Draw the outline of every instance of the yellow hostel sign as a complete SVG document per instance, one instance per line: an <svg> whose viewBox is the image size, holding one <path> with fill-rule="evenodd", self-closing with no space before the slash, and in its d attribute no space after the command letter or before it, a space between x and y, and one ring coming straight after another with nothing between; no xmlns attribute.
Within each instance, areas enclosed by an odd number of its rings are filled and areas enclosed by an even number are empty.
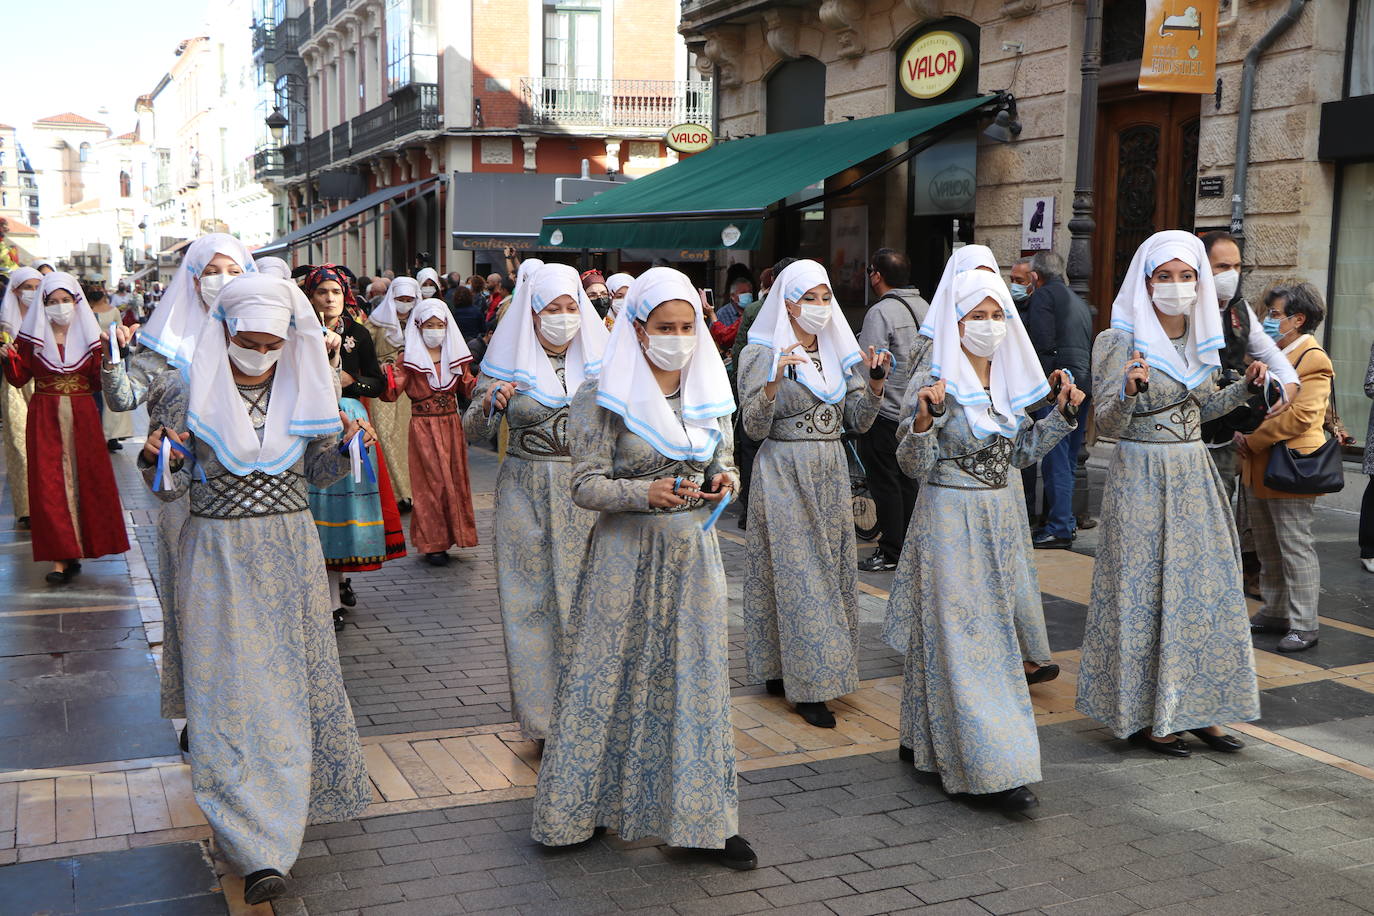
<svg viewBox="0 0 1374 916"><path fill-rule="evenodd" d="M1181 93L1207 94L1214 91L1217 42L1218 0L1146 0L1145 34L1138 85L1141 90Z"/></svg>

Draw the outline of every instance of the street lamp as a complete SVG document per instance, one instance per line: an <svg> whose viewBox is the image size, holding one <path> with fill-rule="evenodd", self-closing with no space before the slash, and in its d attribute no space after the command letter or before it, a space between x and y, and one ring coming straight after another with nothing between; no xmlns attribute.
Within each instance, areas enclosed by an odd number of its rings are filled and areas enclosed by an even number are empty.
<svg viewBox="0 0 1374 916"><path fill-rule="evenodd" d="M303 144L306 170L306 182L303 194L306 211L305 224L309 224L313 218L313 206L311 200L313 180L313 170L311 158L309 123L310 89L308 80L295 73L288 73L281 76L281 83L284 88L277 89L279 98L284 98L289 105L292 99L291 87L294 81L300 88L300 103L303 107L305 127ZM285 132L290 125L289 119L283 111L281 105L277 105L264 121L277 147L281 148ZM313 244L307 241L307 260L313 255ZM283 156L283 170L285 165Z"/></svg>
<svg viewBox="0 0 1374 916"><path fill-rule="evenodd" d="M269 129L274 142L278 146L280 146L285 128L289 125L288 120L279 107L276 107L266 119L266 125Z"/></svg>

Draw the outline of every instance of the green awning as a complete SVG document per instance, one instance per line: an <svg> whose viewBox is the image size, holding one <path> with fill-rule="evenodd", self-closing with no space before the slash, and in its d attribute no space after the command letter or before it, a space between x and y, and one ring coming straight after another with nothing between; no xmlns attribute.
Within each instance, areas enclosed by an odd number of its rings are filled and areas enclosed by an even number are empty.
<svg viewBox="0 0 1374 916"><path fill-rule="evenodd" d="M704 152L544 217L539 244L571 249L659 248L750 249L758 247L769 206L834 174L996 100L994 95L878 116L724 142ZM731 225L740 233L737 240L727 245L721 235Z"/></svg>

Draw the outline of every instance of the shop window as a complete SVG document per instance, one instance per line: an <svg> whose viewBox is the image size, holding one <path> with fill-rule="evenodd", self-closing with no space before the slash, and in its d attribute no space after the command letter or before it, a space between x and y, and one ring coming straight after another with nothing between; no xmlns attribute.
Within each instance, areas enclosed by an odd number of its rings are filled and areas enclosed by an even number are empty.
<svg viewBox="0 0 1374 916"><path fill-rule="evenodd" d="M1353 97L1374 94L1374 0L1354 0L1355 5L1352 10L1347 97Z"/></svg>
<svg viewBox="0 0 1374 916"><path fill-rule="evenodd" d="M826 67L821 61L810 57L801 57L796 60L786 62L774 69L767 79L766 94L766 131L770 133L824 124Z"/></svg>
<svg viewBox="0 0 1374 916"><path fill-rule="evenodd" d="M1374 162L1346 164L1342 170L1332 268L1332 287L1326 333L1327 348L1335 369L1334 393L1337 410L1345 420L1347 427L1363 447L1370 404L1363 387L1370 356L1370 344L1374 334L1374 246Z"/></svg>

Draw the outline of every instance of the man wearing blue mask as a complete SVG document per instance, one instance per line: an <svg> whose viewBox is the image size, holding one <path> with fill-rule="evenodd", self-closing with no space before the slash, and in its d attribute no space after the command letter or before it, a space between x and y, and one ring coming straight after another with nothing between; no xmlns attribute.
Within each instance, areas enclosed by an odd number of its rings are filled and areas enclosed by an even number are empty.
<svg viewBox="0 0 1374 916"><path fill-rule="evenodd" d="M731 325L737 321L746 307L754 301L753 286L751 281L744 277L738 277L730 283L728 299L720 308L716 310L717 318L722 324Z"/></svg>
<svg viewBox="0 0 1374 916"><path fill-rule="evenodd" d="M895 570L915 504L917 489L916 482L901 472L896 460L897 427L905 394L914 366L914 352L920 326L930 306L910 283L911 264L906 254L884 247L873 254L867 270L868 281L876 299L866 314L858 340L865 353L869 347L891 351L892 362L878 416L860 442L868 486L875 504L880 531L878 548L858 565L861 571L888 571Z"/></svg>
<svg viewBox="0 0 1374 916"><path fill-rule="evenodd" d="M1014 303L1020 313L1024 316L1029 306L1029 300L1035 289L1035 283L1032 274L1031 257L1024 257L1015 261L1011 267L1009 288Z"/></svg>

